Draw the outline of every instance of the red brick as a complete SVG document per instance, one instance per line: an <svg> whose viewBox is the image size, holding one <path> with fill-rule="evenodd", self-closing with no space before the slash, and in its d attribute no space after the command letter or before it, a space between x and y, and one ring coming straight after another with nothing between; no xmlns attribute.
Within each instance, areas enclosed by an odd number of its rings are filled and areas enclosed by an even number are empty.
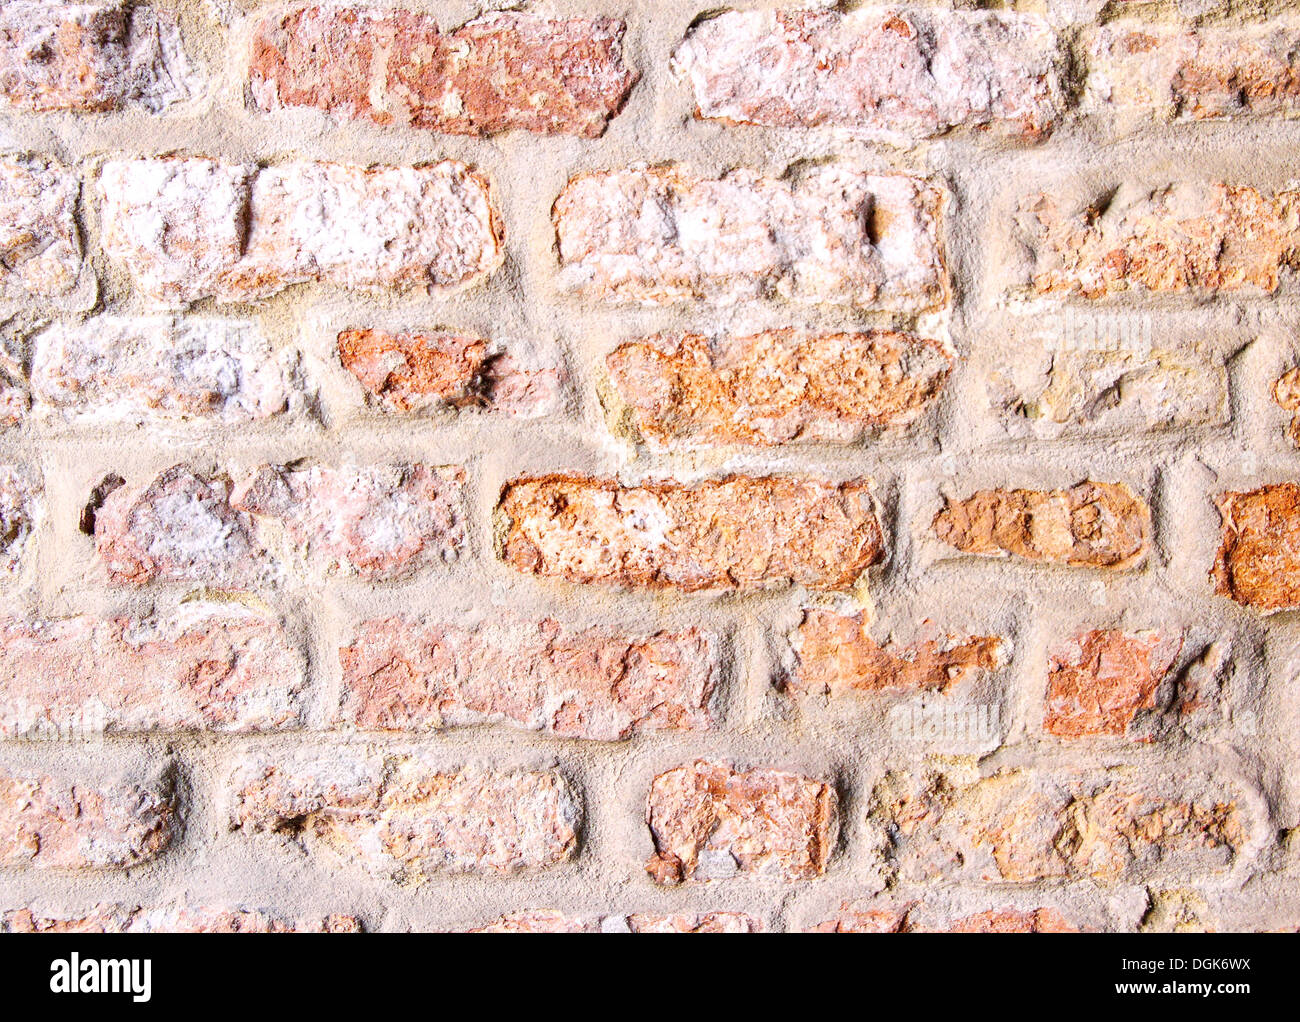
<svg viewBox="0 0 1300 1022"><path fill-rule="evenodd" d="M511 724L560 736L613 741L643 732L661 730L708 730L714 725L710 705L718 669L717 640L694 630L632 638L605 629L563 634L553 620L535 627L491 625L468 628L388 618L363 623L354 642L338 651L342 667L342 720L364 728L428 730L503 720Z"/></svg>
<svg viewBox="0 0 1300 1022"><path fill-rule="evenodd" d="M347 330L338 335L338 353L344 368L354 375L368 393L380 399L389 407L402 412L429 403L457 406L472 404L478 400L488 356L488 342L482 338L445 333L433 334L391 333L373 330Z"/></svg>
<svg viewBox="0 0 1300 1022"><path fill-rule="evenodd" d="M1012 770L958 787L941 776L920 782L888 782L877 791L873 804L879 807L879 822L903 879L914 882L935 879L1015 882L1092 880L1105 883L1191 875L1208 877L1222 874L1257 842L1261 824L1256 807L1230 782L1192 774L1121 770Z"/></svg>
<svg viewBox="0 0 1300 1022"><path fill-rule="evenodd" d="M1049 660L1044 731L1063 737L1106 735L1121 736L1127 733L1138 712L1155 708L1157 692L1182 647L1181 635L1166 636L1155 633L1128 634L1115 630L1096 630L1077 635L1052 653Z"/></svg>
<svg viewBox="0 0 1300 1022"><path fill-rule="evenodd" d="M19 737L45 727L59 733L78 729L114 732L193 730L231 732L278 730L300 723L304 664L278 623L243 608L189 604L177 615L162 620L73 618L53 621L9 619L0 621L0 736Z"/></svg>
<svg viewBox="0 0 1300 1022"><path fill-rule="evenodd" d="M509 353L495 352L489 339L446 332L390 332L372 329L341 331L337 341L341 365L357 379L371 404L393 413L423 412L431 409L483 407L525 418L548 414L561 406L567 377L560 365L529 366Z"/></svg>
<svg viewBox="0 0 1300 1022"><path fill-rule="evenodd" d="M464 474L459 468L436 468L417 463L345 467L314 466L305 468L264 466L234 492L230 505L262 519L273 519L314 567L329 572L344 568L369 581L401 578L433 563L454 559L466 540L462 493Z"/></svg>
<svg viewBox="0 0 1300 1022"><path fill-rule="evenodd" d="M517 480L504 488L498 510L505 526L501 552L506 562L521 571L581 583L610 583L661 589L754 589L789 583L820 589L846 588L883 556L883 537L865 483L835 484L797 477L731 477L690 486L664 482L625 488L612 481L558 475Z"/></svg>
<svg viewBox="0 0 1300 1022"><path fill-rule="evenodd" d="M785 685L792 694L835 697L856 692L901 691L946 691L979 672L997 669L1002 661L1003 642L994 636L928 638L904 646L891 643L882 646L870 637L868 624L861 615L849 616L818 610L806 611L795 640L797 666Z"/></svg>
<svg viewBox="0 0 1300 1022"><path fill-rule="evenodd" d="M121 263L150 301L176 307L210 296L221 302L262 300L296 284L317 283L371 292L451 289L475 281L498 267L503 256L501 224L489 198L487 181L462 164L450 160L429 166L365 168L340 164L292 162L259 169L205 159L170 158L111 161L101 171L103 246L109 256Z"/></svg>
<svg viewBox="0 0 1300 1022"><path fill-rule="evenodd" d="M1294 114L1300 106L1300 33L1290 27L1270 25L1257 28L1187 28L1119 21L1099 29L1089 49L1090 86L1107 109L1148 111L1162 118L1185 120L1221 119L1248 113L1265 116Z"/></svg>
<svg viewBox="0 0 1300 1022"><path fill-rule="evenodd" d="M170 777L141 784L120 780L102 783L0 769L0 866L74 870L87 869L126 868L152 860L166 850L180 832L180 822Z"/></svg>
<svg viewBox="0 0 1300 1022"><path fill-rule="evenodd" d="M55 324L32 339L31 389L37 409L79 422L140 422L175 419L207 419L230 423L263 419L285 412L301 384L287 359L277 359L259 328L251 322L198 319L99 317L78 325Z"/></svg>
<svg viewBox="0 0 1300 1022"><path fill-rule="evenodd" d="M953 360L939 343L891 331L825 334L783 330L714 341L693 333L675 338L657 337L622 345L606 358L611 381L630 411L632 425L647 444L664 449L733 444L768 445L797 440L851 442L882 428L902 426L916 419L944 388Z"/></svg>
<svg viewBox="0 0 1300 1022"><path fill-rule="evenodd" d="M917 177L866 175L843 163L809 166L780 179L742 168L712 179L675 165L586 174L571 180L553 206L561 265L560 286L585 297L653 305L689 301L728 305L768 298L914 312L939 306L947 299L947 270L939 231L946 199L941 189Z"/></svg>
<svg viewBox="0 0 1300 1022"><path fill-rule="evenodd" d="M8 0L0 10L0 99L16 109L39 112L64 110L89 113L117 110L130 105L156 112L189 96L188 68L173 21L165 16L160 18L149 8L115 0L108 2L71 3L64 0Z"/></svg>
<svg viewBox="0 0 1300 1022"><path fill-rule="evenodd" d="M1300 192L1282 191L1271 198L1253 188L1214 184L1179 184L1124 199L1109 199L1076 212L1064 208L1057 198L1043 194L1022 203L1021 227L1024 241L1032 253L1031 286L1039 293L1100 298L1112 293L1136 290L1165 293L1271 293L1278 288L1282 269L1295 262L1300 244Z"/></svg>
<svg viewBox="0 0 1300 1022"><path fill-rule="evenodd" d="M654 879L661 884L720 878L746 873L797 880L821 876L833 851L837 825L837 797L833 786L823 781L775 769L736 770L725 764L700 760L656 776L652 785L647 806L647 820L656 851L646 867Z"/></svg>
<svg viewBox="0 0 1300 1022"><path fill-rule="evenodd" d="M1300 484L1282 483L1252 490L1222 493L1216 500L1222 523L1221 543L1211 575L1217 593L1264 612L1271 612L1300 606Z"/></svg>
<svg viewBox="0 0 1300 1022"><path fill-rule="evenodd" d="M0 161L0 250L5 256L0 262L0 297L23 297L28 295L51 298L67 294L76 286L82 267L82 250L74 217L80 186L75 176L51 161L35 158L2 157Z"/></svg>
<svg viewBox="0 0 1300 1022"><path fill-rule="evenodd" d="M412 12L365 8L300 7L285 15L265 18L254 34L249 80L252 99L259 108L314 107L348 119L470 135L490 135L516 128L544 134L570 134L597 138L621 106L637 77L622 61L623 22L607 18L552 20L512 12L492 13L444 35L433 17Z"/></svg>
<svg viewBox="0 0 1300 1022"><path fill-rule="evenodd" d="M563 776L554 771L445 770L418 756L363 757L345 748L334 753L302 754L285 761L250 755L242 760L232 781L231 827L247 832L276 831L301 841L311 851L330 847L343 858L358 861L377 875L418 882L437 872L503 874L553 867L567 860L575 850L581 814L579 801Z"/></svg>
<svg viewBox="0 0 1300 1022"><path fill-rule="evenodd" d="M727 11L695 25L676 54L675 63L693 84L698 116L726 121L780 127L835 127L855 138L901 144L939 135L958 127L994 127L1004 134L1036 139L1049 133L1065 107L1060 75L1064 61L1052 32L1041 18L1014 14L890 9L839 11Z"/></svg>
<svg viewBox="0 0 1300 1022"><path fill-rule="evenodd" d="M1084 481L1066 490L985 489L961 500L946 499L944 508L936 515L931 528L940 540L966 553L991 556L1011 554L1033 561L1121 570L1141 564L1150 549L1151 513L1144 501L1123 484Z"/></svg>

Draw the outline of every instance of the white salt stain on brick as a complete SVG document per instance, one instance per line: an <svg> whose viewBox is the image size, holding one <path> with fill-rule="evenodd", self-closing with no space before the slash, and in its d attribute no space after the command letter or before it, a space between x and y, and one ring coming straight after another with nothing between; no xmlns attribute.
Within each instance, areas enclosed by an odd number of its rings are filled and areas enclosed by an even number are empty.
<svg viewBox="0 0 1300 1022"><path fill-rule="evenodd" d="M572 180L555 203L554 214L561 263L560 288L612 301L653 305L693 300L722 305L767 298L917 312L940 305L947 297L947 274L939 233L944 194L933 184L915 177L867 175L840 163L799 168L779 179L741 168L718 178L704 178L681 166L645 167L584 175Z"/></svg>
<svg viewBox="0 0 1300 1022"><path fill-rule="evenodd" d="M37 158L0 157L0 297L55 297L66 294L75 287L82 265L82 255L74 215L80 187L76 177L53 162Z"/></svg>
<svg viewBox="0 0 1300 1022"><path fill-rule="evenodd" d="M61 0L9 0L0 9L0 102L20 110L35 112L66 110L89 113L136 107L156 114L191 97L198 84L183 49L174 16L118 0L100 3L68 3Z"/></svg>
<svg viewBox="0 0 1300 1022"><path fill-rule="evenodd" d="M255 539L251 517L229 506L231 483L227 477L200 474L181 464L168 470L140 489L121 487L108 495L95 517L95 545L111 582L140 584L152 581L192 581L221 587L242 588L252 584L264 568L258 563L263 551Z"/></svg>
<svg viewBox="0 0 1300 1022"><path fill-rule="evenodd" d="M125 262L128 272L140 282L152 299L161 303L183 304L215 290L219 273L239 260L243 247L254 166L230 165L204 159L118 161L106 164L101 173L103 244L106 253Z"/></svg>
<svg viewBox="0 0 1300 1022"><path fill-rule="evenodd" d="M259 328L252 322L199 319L101 317L78 325L55 324L32 339L31 391L37 411L79 422L144 422L156 419L206 419L234 423L268 418L302 405L302 386L295 352L276 357Z"/></svg>
<svg viewBox="0 0 1300 1022"><path fill-rule="evenodd" d="M241 473L237 484L226 475L201 473L185 465L175 465L141 488L123 486L110 493L95 516L96 546L111 581L118 583L192 582L239 590L276 580L291 565L313 580L338 573L353 574L370 581L393 580L456 557L466 541L462 470L407 463L357 466L264 466L250 473Z"/></svg>
<svg viewBox="0 0 1300 1022"><path fill-rule="evenodd" d="M1064 61L1055 37L1042 19L1029 15L892 8L882 10L836 11L726 11L695 26L674 55L674 68L692 83L699 117L777 127L831 127L857 139L905 144L964 126L994 126L1003 133L1036 140L1050 132L1065 107L1060 77Z"/></svg>
<svg viewBox="0 0 1300 1022"><path fill-rule="evenodd" d="M233 507L256 514L263 534L271 521L283 529L290 544L315 570L329 572L342 568L370 580L399 578L436 562L454 560L465 541L463 498L464 472L458 468L433 468L422 464L389 464L354 467L313 466L304 468L265 465L233 495Z"/></svg>
<svg viewBox="0 0 1300 1022"><path fill-rule="evenodd" d="M100 178L105 251L126 268L151 302L173 307L211 296L222 302L261 300L296 284L316 282L364 291L442 290L464 285L494 270L502 260L502 230L484 179L459 162L447 161L431 166L366 168L336 164L292 163L261 169L204 159L120 160L105 164Z"/></svg>

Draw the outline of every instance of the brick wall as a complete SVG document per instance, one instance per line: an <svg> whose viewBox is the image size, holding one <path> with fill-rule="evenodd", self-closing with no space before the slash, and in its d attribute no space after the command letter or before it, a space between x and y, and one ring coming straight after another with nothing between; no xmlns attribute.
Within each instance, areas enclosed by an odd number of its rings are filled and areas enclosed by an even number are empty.
<svg viewBox="0 0 1300 1022"><path fill-rule="evenodd" d="M434 0L346 7L235 0L8 1L0 14L0 929L1040 930L1300 927L1300 759L1300 302L1300 11L1282 0L1076 1L807 9L740 0L726 13L689 0L569 0L519 5Z"/></svg>

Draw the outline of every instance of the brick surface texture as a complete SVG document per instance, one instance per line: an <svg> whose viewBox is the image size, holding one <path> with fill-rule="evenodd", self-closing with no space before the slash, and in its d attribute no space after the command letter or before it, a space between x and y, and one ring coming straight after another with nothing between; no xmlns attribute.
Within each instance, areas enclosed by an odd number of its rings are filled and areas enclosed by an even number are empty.
<svg viewBox="0 0 1300 1022"><path fill-rule="evenodd" d="M1300 8L1281 2L825 2L316 0L8 0L0 20L0 933L439 931L597 933L1232 931L1300 929L1300 280Z"/></svg>

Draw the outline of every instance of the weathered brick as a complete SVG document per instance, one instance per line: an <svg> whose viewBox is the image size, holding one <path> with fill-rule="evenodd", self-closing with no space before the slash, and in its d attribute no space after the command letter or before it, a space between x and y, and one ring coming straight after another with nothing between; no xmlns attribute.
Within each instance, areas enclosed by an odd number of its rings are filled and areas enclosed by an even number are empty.
<svg viewBox="0 0 1300 1022"><path fill-rule="evenodd" d="M671 933L741 933L756 932L762 929L760 922L745 914L728 912L684 913L673 915L633 914L586 918L568 916L556 910L534 910L505 915L489 924L471 929L472 933L590 933L594 932Z"/></svg>
<svg viewBox="0 0 1300 1022"><path fill-rule="evenodd" d="M652 784L647 807L647 820L656 851L646 867L658 884L673 884L688 880L720 879L745 872L797 881L822 875L833 851L837 830L837 796L833 786L823 781L775 769L736 770L725 764L700 760L658 775Z"/></svg>
<svg viewBox="0 0 1300 1022"><path fill-rule="evenodd" d="M48 728L57 734L76 729L113 732L192 730L242 732L281 729L298 725L302 711L300 697L304 682L304 662L278 624L258 614L235 607L189 604L177 615L162 620L77 617L54 621L10 619L0 621L0 737L24 736Z"/></svg>
<svg viewBox="0 0 1300 1022"><path fill-rule="evenodd" d="M417 756L359 758L354 751L343 750L276 761L256 756L245 757L232 780L231 827L249 832L278 831L302 841L310 848L328 847L379 875L419 882L435 872L505 874L552 867L568 859L576 847L581 811L577 797L558 771L447 771Z"/></svg>
<svg viewBox="0 0 1300 1022"><path fill-rule="evenodd" d="M504 915L490 923L469 929L468 933L578 933L593 932L591 920L568 916L558 910L533 910Z"/></svg>
<svg viewBox="0 0 1300 1022"><path fill-rule="evenodd" d="M1258 811L1235 787L1216 778L1120 770L1010 771L957 787L941 776L920 783L888 781L877 790L874 801L895 860L905 880L962 879L1024 883L1048 880L1142 881L1163 876L1219 875L1250 850L1259 827Z"/></svg>
<svg viewBox="0 0 1300 1022"><path fill-rule="evenodd" d="M175 465L141 487L122 486L109 493L94 516L95 547L110 580L120 584L144 584L152 581L201 583L218 588L242 589L253 586L265 570L265 553L251 516L231 506L232 483L228 477L198 472L185 465Z"/></svg>
<svg viewBox="0 0 1300 1022"><path fill-rule="evenodd" d="M140 933L276 933L298 932L319 933L353 933L362 931L361 923L356 917L339 914L293 920L261 911L204 906L196 907L183 906L172 908L136 910L125 932Z"/></svg>
<svg viewBox="0 0 1300 1022"><path fill-rule="evenodd" d="M1034 434L1046 436L1119 434L1135 430L1174 430L1226 424L1230 418L1227 368L1204 345L1194 344L1168 348L1094 347L1062 348L1021 344L990 377L989 390L993 404L1009 416L1022 418Z"/></svg>
<svg viewBox="0 0 1300 1022"><path fill-rule="evenodd" d="M488 342L482 338L448 333L392 333L368 329L343 331L338 335L337 344L341 364L359 381L366 391L394 410L405 411L429 405L463 406L479 401L488 355Z"/></svg>
<svg viewBox="0 0 1300 1022"><path fill-rule="evenodd" d="M365 291L443 290L466 284L494 270L502 259L502 231L484 179L454 160L426 166L365 168L340 164L293 162L262 168L201 159L172 158L110 161L100 175L104 250L128 271L152 302L180 306L208 296L223 302L261 300L296 284L314 282Z"/></svg>
<svg viewBox="0 0 1300 1022"><path fill-rule="evenodd" d="M1183 646L1181 635L1163 635L1151 632L1131 634L1113 630L1094 630L1075 636L1052 652L1049 659L1044 730L1061 737L1125 735L1139 712L1155 708L1157 691Z"/></svg>
<svg viewBox="0 0 1300 1022"><path fill-rule="evenodd" d="M947 270L939 233L946 193L925 180L904 176L871 176L839 163L801 167L780 179L739 168L719 178L702 177L680 166L643 167L582 175L570 181L554 205L561 266L560 288L611 301L659 304L693 300L725 305L765 298L911 311L936 307L947 299Z"/></svg>
<svg viewBox="0 0 1300 1022"><path fill-rule="evenodd" d="M1006 907L984 911L957 918L937 919L930 913L931 918L918 918L916 903L900 905L856 905L844 904L836 917L811 927L809 932L860 933L970 932L988 933L1061 932L1079 932L1057 909L1044 907L1028 910Z"/></svg>
<svg viewBox="0 0 1300 1022"><path fill-rule="evenodd" d="M762 928L759 922L752 917L742 913L726 912L682 913L669 915L629 914L620 920L631 933L745 933L756 932ZM606 917L601 923L602 932L611 932L616 917Z"/></svg>
<svg viewBox="0 0 1300 1022"><path fill-rule="evenodd" d="M1300 607L1300 484L1282 483L1248 491L1224 492L1216 500L1222 522L1221 544L1211 574L1217 593L1264 612Z"/></svg>
<svg viewBox="0 0 1300 1022"><path fill-rule="evenodd" d="M353 573L367 580L392 580L455 556L465 542L461 470L402 463L352 467L267 465L233 483L227 476L197 472L184 464L170 468L143 487L122 486L110 492L93 518L96 547L112 582L142 584L154 581L198 582L222 588L243 589L270 578L279 566L292 560L314 574Z"/></svg>
<svg viewBox="0 0 1300 1022"><path fill-rule="evenodd" d="M1003 908L978 913L955 920L949 925L942 927L941 932L972 933L1029 933L1052 932L1077 932L1077 928L1073 926L1055 909L1041 908L1030 910L1021 910L1010 908ZM912 932L926 932L925 928L917 927Z"/></svg>
<svg viewBox="0 0 1300 1022"><path fill-rule="evenodd" d="M0 933L277 933L294 932L337 933L360 932L362 924L354 917L336 914L323 917L294 920L262 911L208 906L180 906L165 908L133 907L102 903L86 914L37 914L29 909L19 909L0 914Z"/></svg>
<svg viewBox="0 0 1300 1022"><path fill-rule="evenodd" d="M606 358L611 381L630 412L632 424L646 443L661 448L738 444L769 445L795 440L851 442L879 428L902 426L916 419L944 388L953 360L938 342L889 331L816 335L792 329L714 340L693 333L675 338L657 337L622 345Z"/></svg>
<svg viewBox="0 0 1300 1022"><path fill-rule="evenodd" d="M1281 375L1275 382L1273 389L1274 400L1282 409L1294 413L1286 431L1286 436L1293 446L1300 448L1300 367L1293 367Z"/></svg>
<svg viewBox="0 0 1300 1022"><path fill-rule="evenodd" d="M283 107L315 107L346 119L364 118L376 123L471 135L490 135L516 128L544 134L565 133L597 138L621 106L637 77L622 61L623 22L608 18L548 19L511 12L489 14L446 34L440 32L433 17L412 12L361 8L300 7L285 15L266 17L254 34L249 78L251 98L263 111Z"/></svg>
<svg viewBox="0 0 1300 1022"><path fill-rule="evenodd" d="M1196 933L1218 932L1221 925L1214 910L1207 901L1202 889L1184 887L1180 888L1149 890L1147 911L1141 921L1141 933ZM1267 928L1260 917L1259 909L1255 909L1251 914L1249 928L1250 932L1262 932ZM1296 927L1286 927L1295 933Z"/></svg>
<svg viewBox="0 0 1300 1022"><path fill-rule="evenodd" d="M127 868L156 858L173 842L181 829L170 775L139 784L124 780L101 783L4 770L0 770L0 866L57 869Z"/></svg>
<svg viewBox="0 0 1300 1022"><path fill-rule="evenodd" d="M8 0L0 10L0 100L17 109L38 112L64 110L88 113L117 110L129 106L157 112L190 96L190 73L173 20L156 15L150 8L121 1L74 3L63 0Z"/></svg>
<svg viewBox="0 0 1300 1022"><path fill-rule="evenodd" d="M861 615L844 615L822 610L808 610L793 641L798 665L785 682L786 690L797 696L816 695L834 698L851 693L895 690L944 692L977 673L997 669L1002 661L1003 642L996 637L986 636L927 638L905 646L891 643L882 646L871 638L869 624Z"/></svg>
<svg viewBox="0 0 1300 1022"><path fill-rule="evenodd" d="M46 912L37 913L29 909L14 909L0 913L0 933L122 933L130 920L130 911L123 906L111 904L100 904L82 914L70 913L53 914Z"/></svg>
<svg viewBox="0 0 1300 1022"><path fill-rule="evenodd" d="M23 421L30 405L30 397L17 381L5 378L6 374L0 371L0 429L11 427Z"/></svg>
<svg viewBox="0 0 1300 1022"><path fill-rule="evenodd" d="M1149 551L1151 528L1150 509L1126 485L1085 481L1066 490L984 489L963 500L945 499L945 506L933 519L932 528L938 539L966 553L994 556L1012 554L1034 561L1121 570L1140 564Z"/></svg>
<svg viewBox="0 0 1300 1022"><path fill-rule="evenodd" d="M371 404L390 412L403 413L450 408L483 407L524 418L546 415L561 407L567 378L560 364L531 366L507 352L494 352L492 342L476 336L442 332L393 332L371 329L341 331L336 341L341 365L357 379Z"/></svg>
<svg viewBox="0 0 1300 1022"><path fill-rule="evenodd" d="M23 553L36 526L39 509L38 488L26 472L10 466L0 465L0 575L17 573Z"/></svg>
<svg viewBox="0 0 1300 1022"><path fill-rule="evenodd" d="M1256 28L1187 28L1120 22L1099 29L1089 48L1089 87L1105 109L1137 109L1164 118L1186 120L1220 119L1242 114L1272 115L1295 114L1300 102L1300 35L1294 28L1271 26Z"/></svg>
<svg viewBox="0 0 1300 1022"><path fill-rule="evenodd" d="M859 139L903 143L939 135L958 127L994 127L1001 133L1035 139L1050 133L1065 105L1060 79L1064 61L1054 35L1041 18L1015 14L891 8L887 10L819 11L727 11L695 25L675 55L675 64L692 82L699 117L778 127L832 127Z"/></svg>
<svg viewBox="0 0 1300 1022"><path fill-rule="evenodd" d="M0 297L22 297L26 295L50 298L66 294L75 287L82 268L82 250L74 217L80 186L76 177L53 162L37 158L3 157L0 161L0 285Z"/></svg>
<svg viewBox="0 0 1300 1022"><path fill-rule="evenodd" d="M1057 198L1042 194L1021 203L1020 233L1031 254L1030 282L1037 293L1098 297L1134 289L1168 293L1273 292L1278 288L1282 270L1295 264L1300 246L1300 191L1281 191L1271 198L1253 188L1215 184L1179 184L1154 191L1119 195L1078 211L1063 210Z"/></svg>
<svg viewBox="0 0 1300 1022"><path fill-rule="evenodd" d="M896 933L907 932L908 916L910 905L897 906L889 905L857 905L846 902L833 918L824 920L807 928L806 933Z"/></svg>
<svg viewBox="0 0 1300 1022"><path fill-rule="evenodd" d="M32 340L31 389L37 409L77 422L145 422L155 419L209 419L229 423L263 419L287 411L292 395L302 388L290 359L277 359L258 327L251 322L197 319L101 317L76 325L54 324Z"/></svg>
<svg viewBox="0 0 1300 1022"><path fill-rule="evenodd" d="M678 633L662 632L638 640L604 629L563 635L555 622L547 621L535 627L486 624L474 629L391 618L364 622L353 642L338 651L343 671L341 719L364 728L425 730L503 720L511 724L560 736L612 741L655 730L708 730L714 725L710 705L718 669L717 639L693 630Z"/></svg>
<svg viewBox="0 0 1300 1022"><path fill-rule="evenodd" d="M498 510L503 522L502 557L517 570L582 583L605 583L686 590L715 589L753 589L792 583L822 590L847 587L883 556L883 537L866 483L838 484L795 477L730 477L689 486L665 482L625 488L612 481L559 475L516 480L504 488Z"/></svg>
<svg viewBox="0 0 1300 1022"><path fill-rule="evenodd" d="M430 564L453 559L464 545L463 472L460 468L436 468L415 462L355 467L313 466L309 467L263 466L232 494L231 507L275 522L315 569L327 572L346 569L367 580L387 580L406 576Z"/></svg>

